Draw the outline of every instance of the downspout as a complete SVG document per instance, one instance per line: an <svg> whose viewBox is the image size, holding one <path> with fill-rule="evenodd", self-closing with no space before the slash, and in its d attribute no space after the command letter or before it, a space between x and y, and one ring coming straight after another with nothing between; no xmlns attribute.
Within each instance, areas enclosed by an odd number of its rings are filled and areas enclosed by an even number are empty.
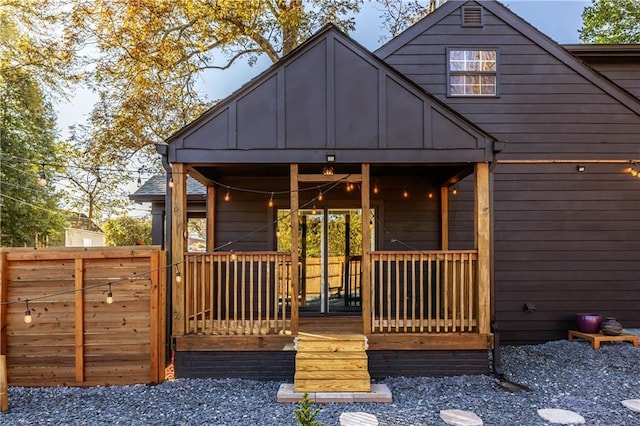
<svg viewBox="0 0 640 426"><path fill-rule="evenodd" d="M166 307L165 318L169 319L172 318L172 280L173 274L171 262L172 256L172 234L171 230L172 218L172 201L170 181L172 177L172 170L168 160L168 145L164 144L156 144L156 150L161 156L162 165L166 172L165 193L165 220L164 225L165 229L164 236L164 248L167 255L166 262L166 281L165 285L166 293ZM171 362L173 346L172 335L172 321L166 320L165 353L165 365L169 365Z"/></svg>
<svg viewBox="0 0 640 426"><path fill-rule="evenodd" d="M495 209L494 200L494 171L497 165L496 155L504 149L505 142L499 141L495 141L493 145L493 157L489 169L489 188L490 210L490 253L491 257L490 270L490 318L491 328L493 335L493 351L492 364L493 374L500 379L504 379L504 374L501 359L501 354L499 328L496 318L495 295L495 238L494 213Z"/></svg>

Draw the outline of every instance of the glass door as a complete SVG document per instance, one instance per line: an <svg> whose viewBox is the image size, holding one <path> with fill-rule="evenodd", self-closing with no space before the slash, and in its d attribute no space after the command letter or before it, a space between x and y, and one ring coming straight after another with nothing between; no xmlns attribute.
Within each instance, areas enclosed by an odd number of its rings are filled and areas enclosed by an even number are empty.
<svg viewBox="0 0 640 426"><path fill-rule="evenodd" d="M329 314L334 313L356 313L361 311L361 266L362 244L362 209L342 209L324 208L322 209L304 209L299 211L300 219L299 241L300 279L300 291L299 300L301 313ZM288 210L280 210L278 214L279 221L277 236L279 251L290 251L290 223ZM375 233L372 230L372 246ZM286 228L287 232L282 232L281 228Z"/></svg>

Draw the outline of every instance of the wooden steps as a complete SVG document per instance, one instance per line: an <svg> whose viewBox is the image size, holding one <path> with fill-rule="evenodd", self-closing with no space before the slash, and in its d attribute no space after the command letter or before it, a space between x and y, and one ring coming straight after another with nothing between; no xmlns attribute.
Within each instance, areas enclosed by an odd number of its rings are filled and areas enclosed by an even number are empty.
<svg viewBox="0 0 640 426"><path fill-rule="evenodd" d="M366 355L367 344L365 336L361 334L336 334L332 335L300 333L296 338L296 369L294 381L295 392L370 392L371 388L367 354Z"/></svg>

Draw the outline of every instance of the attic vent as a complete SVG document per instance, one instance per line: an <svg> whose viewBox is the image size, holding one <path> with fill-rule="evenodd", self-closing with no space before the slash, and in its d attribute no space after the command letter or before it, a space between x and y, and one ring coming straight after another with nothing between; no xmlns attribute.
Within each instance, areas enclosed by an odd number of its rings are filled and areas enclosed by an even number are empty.
<svg viewBox="0 0 640 426"><path fill-rule="evenodd" d="M462 26L466 26L481 27L483 24L483 15L481 6L463 6L462 9Z"/></svg>

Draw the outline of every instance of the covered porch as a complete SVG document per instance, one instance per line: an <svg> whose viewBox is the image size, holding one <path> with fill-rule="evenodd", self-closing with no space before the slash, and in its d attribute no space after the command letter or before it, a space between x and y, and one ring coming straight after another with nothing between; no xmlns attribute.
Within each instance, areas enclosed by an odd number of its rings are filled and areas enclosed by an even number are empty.
<svg viewBox="0 0 640 426"><path fill-rule="evenodd" d="M315 333L363 335L370 362L377 356L389 366L402 364L402 355L424 360L429 353L439 353L440 365L460 363L468 353L486 370L486 350L491 347L490 165L494 154L494 139L400 75L330 24L278 63L168 139L168 144L157 147L168 167L166 207L172 266L172 335L178 360L181 356L194 372L205 357L228 373L236 366L231 360L259 360L262 367L290 371L292 343L296 337ZM187 253L188 220L187 175L206 186L206 252ZM457 214L466 218L454 245L450 240L450 203L455 196ZM385 366L379 374L390 373Z"/></svg>

